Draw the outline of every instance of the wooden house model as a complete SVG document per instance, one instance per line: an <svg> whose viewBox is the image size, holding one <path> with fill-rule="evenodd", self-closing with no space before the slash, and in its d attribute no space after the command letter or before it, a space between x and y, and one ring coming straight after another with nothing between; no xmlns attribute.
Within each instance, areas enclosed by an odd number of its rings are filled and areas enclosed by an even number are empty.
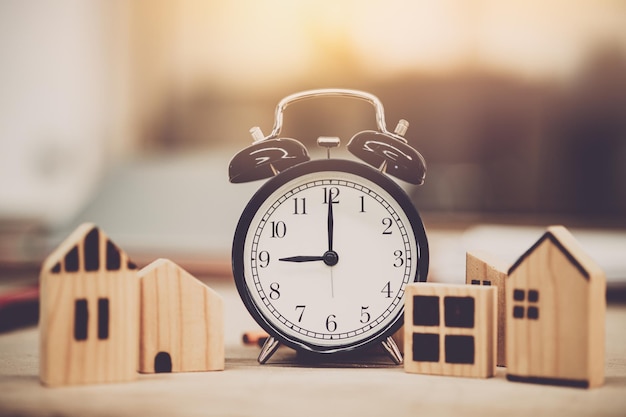
<svg viewBox="0 0 626 417"><path fill-rule="evenodd" d="M145 373L203 371L224 370L223 302L217 293L171 261L164 259L158 259L139 271L141 309L140 320L139 371Z"/></svg>
<svg viewBox="0 0 626 417"><path fill-rule="evenodd" d="M487 253L481 252L466 253L466 284L475 285L492 286L497 289L497 358L496 362L498 366L506 366L506 282L509 265Z"/></svg>
<svg viewBox="0 0 626 417"><path fill-rule="evenodd" d="M430 283L411 283L406 286L405 305L404 368L406 372L413 373L488 378L494 375L496 367L496 288L488 286L462 285Z"/></svg>
<svg viewBox="0 0 626 417"><path fill-rule="evenodd" d="M40 380L48 386L128 381L136 378L138 338L138 286L136 268L124 253L94 224L82 224L44 261L40 276Z"/></svg>
<svg viewBox="0 0 626 417"><path fill-rule="evenodd" d="M509 268L506 288L507 316L506 346L507 350L507 378L511 380L584 387L593 387L602 385L604 378L606 289L606 280L604 272L581 248L569 231L561 226L553 226Z"/></svg>

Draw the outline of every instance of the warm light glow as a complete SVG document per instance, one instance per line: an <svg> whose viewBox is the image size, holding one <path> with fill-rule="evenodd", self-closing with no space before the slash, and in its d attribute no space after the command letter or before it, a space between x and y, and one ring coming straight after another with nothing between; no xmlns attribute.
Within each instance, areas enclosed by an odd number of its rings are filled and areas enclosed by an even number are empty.
<svg viewBox="0 0 626 417"><path fill-rule="evenodd" d="M612 0L574 2L559 0L549 2L480 0L470 1L387 0L361 1L354 0L252 1L213 1L184 0L176 3L159 3L166 11L158 16L163 37L154 40L161 48L170 49L174 60L169 63L176 78L194 82L218 81L232 83L236 87L265 86L320 74L329 75L342 73L385 76L400 72L419 71L433 72L455 70L461 68L493 68L532 77L560 77L572 75L583 62L590 48L601 42L614 42L626 51L626 32L623 28L626 14L626 3ZM134 5L141 12L147 8L154 9L154 2L144 6L142 2ZM136 19L146 19L146 14L138 13Z"/></svg>

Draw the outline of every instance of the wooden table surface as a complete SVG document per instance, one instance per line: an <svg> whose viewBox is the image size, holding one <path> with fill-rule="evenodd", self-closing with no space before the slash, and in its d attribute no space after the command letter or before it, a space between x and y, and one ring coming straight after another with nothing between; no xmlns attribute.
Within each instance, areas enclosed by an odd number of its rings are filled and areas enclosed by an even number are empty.
<svg viewBox="0 0 626 417"><path fill-rule="evenodd" d="M393 366L386 357L374 353L364 356L343 358L339 361L313 363L286 348L281 348L267 365L259 365L256 361L259 347L242 345L241 338L243 331L257 329L238 297L233 283L222 279L207 283L224 297L225 305L226 370L219 372L142 375L135 382L117 384L48 388L41 385L38 378L38 330L34 327L0 335L0 415L39 416L214 416L316 416L325 415L360 416L457 416L461 415L492 416L626 416L626 304L609 304L607 313L606 380L604 387L590 390L508 382L505 378L505 368L498 368L496 377L488 379L474 379L406 374L401 366Z"/></svg>

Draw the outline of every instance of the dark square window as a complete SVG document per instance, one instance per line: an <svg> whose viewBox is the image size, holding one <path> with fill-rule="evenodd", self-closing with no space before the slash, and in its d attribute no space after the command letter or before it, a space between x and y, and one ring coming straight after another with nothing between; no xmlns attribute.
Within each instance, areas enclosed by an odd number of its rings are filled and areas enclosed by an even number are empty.
<svg viewBox="0 0 626 417"><path fill-rule="evenodd" d="M484 280L482 281L483 285L487 286L491 286L492 284L493 283L489 280Z"/></svg>
<svg viewBox="0 0 626 417"><path fill-rule="evenodd" d="M444 304L445 324L447 327L474 328L474 297L457 297L449 296L444 298Z"/></svg>
<svg viewBox="0 0 626 417"><path fill-rule="evenodd" d="M524 318L524 307L520 306L514 306L513 309L513 317L519 319Z"/></svg>
<svg viewBox="0 0 626 417"><path fill-rule="evenodd" d="M413 333L413 344L412 349L413 357L413 361L420 362L439 362L440 353L439 350L439 335L437 334Z"/></svg>
<svg viewBox="0 0 626 417"><path fill-rule="evenodd" d="M474 285L480 285L480 280L473 279L472 281L471 279L471 284Z"/></svg>
<svg viewBox="0 0 626 417"><path fill-rule="evenodd" d="M538 302L539 296L539 294L537 290L529 290L528 293L528 301L531 302Z"/></svg>
<svg viewBox="0 0 626 417"><path fill-rule="evenodd" d="M475 355L474 338L473 336L463 335L445 335L445 362L455 364L473 364Z"/></svg>
<svg viewBox="0 0 626 417"><path fill-rule="evenodd" d="M413 297L413 325L434 326L438 326L440 321L439 314L439 296L420 296L418 295Z"/></svg>
<svg viewBox="0 0 626 417"><path fill-rule="evenodd" d="M513 293L513 299L516 301L523 301L525 298L525 290L515 289Z"/></svg>
<svg viewBox="0 0 626 417"><path fill-rule="evenodd" d="M528 307L527 312L527 316L529 319L533 319L537 320L539 317L539 311L537 307Z"/></svg>

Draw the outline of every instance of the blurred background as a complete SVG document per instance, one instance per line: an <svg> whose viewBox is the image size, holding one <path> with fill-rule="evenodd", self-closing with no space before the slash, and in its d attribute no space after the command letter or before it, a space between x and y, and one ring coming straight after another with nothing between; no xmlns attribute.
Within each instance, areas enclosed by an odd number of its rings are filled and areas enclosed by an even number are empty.
<svg viewBox="0 0 626 417"><path fill-rule="evenodd" d="M626 229L626 3L622 0L569 1L339 0L193 0L165 1L77 0L33 1L1 0L0 5L0 262L6 269L38 264L60 240L81 221L94 221L134 258L168 256L192 269L211 262L228 267L232 233L246 201L261 184L229 185L227 167L233 154L252 142L248 130L258 125L267 135L273 126L275 105L286 95L305 89L334 87L362 89L378 96L384 105L390 130L401 117L411 122L406 137L425 157L429 168L425 185L419 188L406 187L433 235L433 268L437 268L439 242L446 230L465 231L474 225L543 226L553 223L601 231L613 254L626 251L622 232ZM284 135L302 140L312 151L317 136L340 136L345 145L354 133L375 127L373 108L363 101L329 99L299 103L286 111ZM520 249L537 237L531 233Z"/></svg>

